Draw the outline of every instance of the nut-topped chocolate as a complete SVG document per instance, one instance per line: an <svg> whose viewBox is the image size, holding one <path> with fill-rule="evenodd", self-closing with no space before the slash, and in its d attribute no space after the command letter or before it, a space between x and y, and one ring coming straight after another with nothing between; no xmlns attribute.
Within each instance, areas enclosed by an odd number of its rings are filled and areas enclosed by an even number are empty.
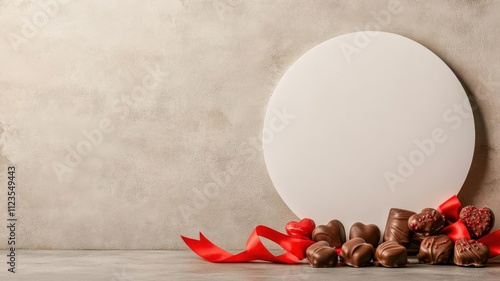
<svg viewBox="0 0 500 281"><path fill-rule="evenodd" d="M374 254L374 250L372 245L366 242L361 238L353 238L342 245L341 253L340 256L342 261L346 264L355 267L360 267L364 266L369 265L372 259Z"/></svg>
<svg viewBox="0 0 500 281"><path fill-rule="evenodd" d="M317 241L327 241L331 247L341 248L342 244L346 242L346 237L345 230L343 225L340 221L336 220L332 220L326 225L320 225L315 228L312 233L312 240Z"/></svg>
<svg viewBox="0 0 500 281"><path fill-rule="evenodd" d="M414 232L419 235L424 236L428 236L436 232L441 229L444 225L446 221L444 217L441 213L434 209L430 208L426 208L422 210L422 212L411 216L408 220L408 227Z"/></svg>
<svg viewBox="0 0 500 281"><path fill-rule="evenodd" d="M394 241L401 245L406 247L410 244L413 234L413 233L408 227L408 219L413 215L417 213L410 211L402 209L395 208L391 208L388 217L385 230L384 232L383 241Z"/></svg>
<svg viewBox="0 0 500 281"><path fill-rule="evenodd" d="M306 251L306 256L308 261L311 266L316 268L321 267L335 267L338 261L338 257L337 253L335 249L329 246L328 242L324 241L319 241L308 247Z"/></svg>
<svg viewBox="0 0 500 281"><path fill-rule="evenodd" d="M439 235L435 236L430 236L425 238L421 243L419 252L417 258L421 263L436 264L446 264L450 263L453 256L454 243L448 236L444 235Z"/></svg>
<svg viewBox="0 0 500 281"><path fill-rule="evenodd" d="M485 266L489 256L489 248L485 244L477 242L476 240L465 238L461 238L455 242L454 258L453 260L456 265L463 266L470 266L481 267Z"/></svg>
<svg viewBox="0 0 500 281"><path fill-rule="evenodd" d="M370 224L366 225L360 222L356 222L351 226L349 234L349 239L355 238L357 237L361 238L365 240L365 242L371 244L375 249L378 245L380 240L381 232L380 234L380 229L374 224Z"/></svg>
<svg viewBox="0 0 500 281"><path fill-rule="evenodd" d="M374 260L375 265L379 266L390 267L402 267L406 265L407 261L407 251L405 247L401 245L394 241L388 241L382 243L377 247L375 253Z"/></svg>
<svg viewBox="0 0 500 281"><path fill-rule="evenodd" d="M467 228L472 238L479 238L490 232L491 229L494 224L494 216L492 211L488 208L478 208L470 205L465 207L460 211L459 218L463 221Z"/></svg>

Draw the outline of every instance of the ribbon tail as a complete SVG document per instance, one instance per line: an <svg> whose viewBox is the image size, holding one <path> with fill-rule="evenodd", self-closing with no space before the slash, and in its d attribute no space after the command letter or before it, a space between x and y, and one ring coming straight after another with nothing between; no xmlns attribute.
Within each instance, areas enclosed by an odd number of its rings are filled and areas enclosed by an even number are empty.
<svg viewBox="0 0 500 281"><path fill-rule="evenodd" d="M497 256L500 255L500 230L497 230L477 240L480 243L487 245L490 251L489 259Z"/></svg>
<svg viewBox="0 0 500 281"><path fill-rule="evenodd" d="M182 236L181 237L188 247L199 256L208 261L213 262L224 262L229 259L236 256L222 249L215 245L211 242L200 232L200 240L193 239Z"/></svg>
<svg viewBox="0 0 500 281"><path fill-rule="evenodd" d="M208 261L216 263L224 263L247 262L255 260L261 260L278 263L287 263L291 264L296 263L304 258L306 249L315 242L311 240L291 237L265 226L260 225L256 227L250 236L247 242L245 251L235 255L228 252L222 249L211 242L200 232L200 239L198 240L189 238L182 236L181 237L188 247L199 256ZM260 237L266 238L280 245L286 252L278 256L273 255L264 245L260 239Z"/></svg>

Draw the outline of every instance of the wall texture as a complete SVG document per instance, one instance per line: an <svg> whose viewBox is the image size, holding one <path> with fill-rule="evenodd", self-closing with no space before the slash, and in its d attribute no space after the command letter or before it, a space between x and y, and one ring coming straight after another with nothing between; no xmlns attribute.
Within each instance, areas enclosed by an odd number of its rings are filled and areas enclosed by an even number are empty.
<svg viewBox="0 0 500 281"><path fill-rule="evenodd" d="M286 222L296 218L281 200L273 187L266 170L259 140L267 103L279 79L294 61L312 47L337 35L379 26L381 30L401 34L419 42L436 53L451 67L476 101L477 146L471 172L459 195L464 202L490 207L500 215L500 152L500 48L500 1L244 1L240 0L182 1L102 1L52 0L32 1L0 1L0 187L0 221L6 222L6 168L13 163L17 169L17 206L19 247L35 249L185 249L179 235L196 236L199 230L226 248L241 248L253 226L263 224L281 229ZM396 5L400 11L387 17L376 16L391 5ZM0 247L6 248L7 235L1 231Z"/></svg>

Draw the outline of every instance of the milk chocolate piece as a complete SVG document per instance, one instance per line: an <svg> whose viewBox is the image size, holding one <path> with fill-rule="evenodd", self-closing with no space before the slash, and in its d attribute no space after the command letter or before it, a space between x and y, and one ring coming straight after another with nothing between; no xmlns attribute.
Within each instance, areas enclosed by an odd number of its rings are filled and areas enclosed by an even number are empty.
<svg viewBox="0 0 500 281"><path fill-rule="evenodd" d="M453 256L454 243L448 236L444 235L438 235L436 236L429 236L424 239L421 244L419 254L418 252L417 258L421 263L436 264L449 264Z"/></svg>
<svg viewBox="0 0 500 281"><path fill-rule="evenodd" d="M364 239L366 243L367 243L371 244L375 249L378 245L380 240L381 232L380 234L380 229L374 224L370 224L366 225L360 222L356 222L351 226L349 234L349 239L356 238L358 237Z"/></svg>
<svg viewBox="0 0 500 281"><path fill-rule="evenodd" d="M345 241L346 241L346 237L345 230L343 225L340 221L336 220L332 220L326 225L320 225L315 228L312 234L312 240L317 241L327 241L331 247L340 248Z"/></svg>
<svg viewBox="0 0 500 281"><path fill-rule="evenodd" d="M494 224L494 216L492 211L488 208L478 208L470 205L463 208L460 212L459 217L464 223L468 229L470 234L473 239L481 237L489 233L491 229Z"/></svg>
<svg viewBox="0 0 500 281"><path fill-rule="evenodd" d="M376 266L393 267L401 267L406 266L407 262L407 251L405 247L401 245L394 241L388 241L384 242L378 246L375 252L374 262Z"/></svg>
<svg viewBox="0 0 500 281"><path fill-rule="evenodd" d="M477 242L476 240L465 238L461 238L455 242L454 260L453 260L456 265L463 266L467 266L484 267L488 259L489 255L489 248L485 244Z"/></svg>
<svg viewBox="0 0 500 281"><path fill-rule="evenodd" d="M346 264L355 267L360 267L364 266L369 265L372 259L374 254L374 250L372 245L366 242L361 238L354 238L342 244L341 255L341 260Z"/></svg>
<svg viewBox="0 0 500 281"><path fill-rule="evenodd" d="M383 242L390 241L394 241L403 246L408 247L411 241L413 233L408 227L408 219L413 215L417 213L410 211L402 209L393 208L390 209L383 238Z"/></svg>
<svg viewBox="0 0 500 281"><path fill-rule="evenodd" d="M441 213L434 209L430 208L426 208L422 210L422 212L411 216L408 221L408 227L415 233L424 237L428 236L436 232L441 229L444 225L446 221L444 217Z"/></svg>
<svg viewBox="0 0 500 281"><path fill-rule="evenodd" d="M338 257L337 253L334 248L329 246L328 242L324 241L319 241L308 247L306 251L306 256L308 261L311 266L316 268L321 267L335 267L338 261Z"/></svg>

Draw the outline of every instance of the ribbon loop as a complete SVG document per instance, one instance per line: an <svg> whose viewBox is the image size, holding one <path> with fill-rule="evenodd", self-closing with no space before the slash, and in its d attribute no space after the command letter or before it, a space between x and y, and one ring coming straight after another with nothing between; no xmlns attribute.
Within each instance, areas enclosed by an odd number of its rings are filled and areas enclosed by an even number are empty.
<svg viewBox="0 0 500 281"><path fill-rule="evenodd" d="M440 205L437 209L446 219L452 222L455 222L459 220L459 214L462 207L461 203L456 195L454 195Z"/></svg>

